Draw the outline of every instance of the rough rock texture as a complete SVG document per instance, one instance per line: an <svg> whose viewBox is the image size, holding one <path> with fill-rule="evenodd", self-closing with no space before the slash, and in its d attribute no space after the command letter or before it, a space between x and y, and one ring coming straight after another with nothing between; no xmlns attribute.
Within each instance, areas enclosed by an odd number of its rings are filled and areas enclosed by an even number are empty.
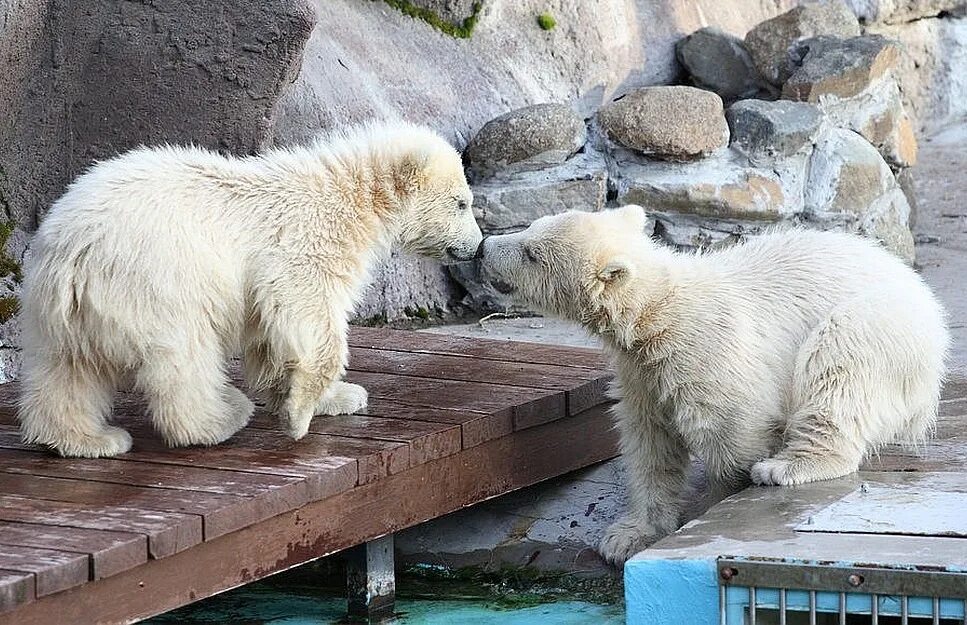
<svg viewBox="0 0 967 625"><path fill-rule="evenodd" d="M22 278L21 266L27 252L28 236L24 230L3 224L0 228L0 383L8 382L20 368L21 356L19 351L21 329L18 314L19 308L19 296Z"/></svg>
<svg viewBox="0 0 967 625"><path fill-rule="evenodd" d="M762 79L741 39L714 27L705 27L680 40L676 46L676 57L688 73L691 80L695 86L715 92L726 102L752 97L763 91L766 85Z"/></svg>
<svg viewBox="0 0 967 625"><path fill-rule="evenodd" d="M790 156L810 145L822 125L823 115L819 108L811 104L799 102L781 101L744 100L734 104L726 110L726 117L730 128L731 146L746 155L756 164L769 162L777 157Z"/></svg>
<svg viewBox="0 0 967 625"><path fill-rule="evenodd" d="M808 221L824 221L848 230L858 231L879 239L888 247L904 259L913 261L913 240L908 225L910 208L905 196L888 165L873 146L856 133L841 129L832 129L819 141L810 161L808 179L805 187L804 206Z"/></svg>
<svg viewBox="0 0 967 625"><path fill-rule="evenodd" d="M474 201L474 210L484 234L494 234L525 229L533 220L542 216L556 214L573 209L592 211L601 210L606 200L606 187L607 173L604 158L598 153L591 152L577 155L563 164L536 171L514 171L501 173L482 183L473 185Z"/></svg>
<svg viewBox="0 0 967 625"><path fill-rule="evenodd" d="M846 39L824 36L803 40L793 45L790 51L794 71L782 87L782 98L813 102L817 102L821 97L830 95L842 98L853 97L871 86L873 82L895 67L898 60L899 50L894 42L876 34Z"/></svg>
<svg viewBox="0 0 967 625"><path fill-rule="evenodd" d="M651 156L673 160L687 160L706 155L728 144L728 127L724 117L722 99L714 93L686 86L666 86L640 88L602 108L598 114L598 120L609 139L623 146Z"/></svg>
<svg viewBox="0 0 967 625"><path fill-rule="evenodd" d="M861 22L868 24L878 23L889 24L902 24L930 17L936 17L944 13L963 11L967 4L962 0L845 0L847 5L852 9Z"/></svg>
<svg viewBox="0 0 967 625"><path fill-rule="evenodd" d="M408 0L409 4L429 11L441 19L453 24L459 24L474 14L474 5L479 3L479 0Z"/></svg>
<svg viewBox="0 0 967 625"><path fill-rule="evenodd" d="M858 36L860 32L859 24L855 16L842 0L820 0L822 1L804 3L781 15L761 23L748 32L745 38L745 45L752 57L761 75L767 80L776 85L781 85L789 76L787 51L792 44L802 39L823 35L846 37Z"/></svg>
<svg viewBox="0 0 967 625"><path fill-rule="evenodd" d="M104 0L80 3L50 3L37 0L6 4L0 42L0 58L4 59L4 80L0 82L0 97L6 112L0 118L0 202L20 225L31 228L69 181L93 161L144 143L191 143L235 153L251 153L265 144L271 133L272 110L283 88L299 71L302 48L315 22L311 9L300 0L277 0L239 4L222 0L169 3L117 3Z"/></svg>
<svg viewBox="0 0 967 625"><path fill-rule="evenodd" d="M617 181L617 204L638 204L650 211L671 212L683 215L726 219L770 222L779 220L786 203L781 183L771 172L745 167L727 159L708 159L692 164L661 163L642 159L636 162L628 160L621 163L620 177Z"/></svg>
<svg viewBox="0 0 967 625"><path fill-rule="evenodd" d="M274 142L282 144L307 140L321 130L378 116L401 117L439 129L461 149L487 121L509 110L536 103L554 101L570 103L579 116L591 116L604 101L640 86L671 83L680 73L673 45L684 35L710 23L739 36L757 23L793 6L794 0L701 0L685 3L669 0L596 3L591 11L585 2L567 1L550 7L542 0L486 0L471 39L455 39L380 2L349 0L311 0L321 18L305 48L303 65L297 79L281 98L276 111ZM438 285L436 267L428 279L419 263L404 268L385 263L380 280L418 285ZM430 288L413 296L408 305L430 309L445 308L462 294L451 284L444 289ZM551 8L558 27L543 32L534 17ZM404 317L405 311L395 306L384 311L388 320ZM363 308L377 305L366 298Z"/></svg>
<svg viewBox="0 0 967 625"><path fill-rule="evenodd" d="M464 159L473 178L483 178L512 164L524 169L535 169L548 164L561 163L584 146L587 139L587 129L585 123L567 105L548 103L534 105L506 113L486 123L470 142L464 153Z"/></svg>
<svg viewBox="0 0 967 625"><path fill-rule="evenodd" d="M830 95L820 98L818 106L834 125L854 130L863 136L879 150L881 154L895 170L915 165L917 154L917 142L912 123L906 111L897 82L891 72L856 95L848 98L842 98Z"/></svg>
<svg viewBox="0 0 967 625"><path fill-rule="evenodd" d="M904 105L917 131L928 134L954 121L967 116L967 17L947 17L942 19L923 19L903 24L892 25L876 24L867 27L867 32L874 32L899 41L902 49L898 68L894 74L900 86Z"/></svg>
<svg viewBox="0 0 967 625"><path fill-rule="evenodd" d="M143 143L192 143L236 154L252 153L268 143L272 132L272 112L282 90L298 74L303 46L314 24L313 11L300 0L276 0L244 3L193 0L179 3L118 3L112 2L56 3L27 0L0 4L0 52L4 74L0 89L5 114L0 115L0 209L17 226L4 244L11 267L18 269L27 250L28 230L32 230L68 183L95 159L109 157ZM0 294L0 382L10 378L19 367L19 321L3 313L15 307L20 282L7 271Z"/></svg>

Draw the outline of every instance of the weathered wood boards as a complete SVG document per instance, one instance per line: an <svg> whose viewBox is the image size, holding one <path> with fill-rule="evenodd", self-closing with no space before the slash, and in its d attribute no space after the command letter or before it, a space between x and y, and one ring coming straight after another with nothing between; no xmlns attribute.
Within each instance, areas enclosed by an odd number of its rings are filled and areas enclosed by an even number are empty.
<svg viewBox="0 0 967 625"><path fill-rule="evenodd" d="M316 418L304 440L293 442L284 435L274 417L258 410L249 427L224 444L211 448L168 449L156 436L139 397L121 394L115 407L115 420L134 435L134 451L114 459L63 459L20 441L15 421L16 385L0 386L0 623L121 622L154 614L525 485L613 456L616 448L603 393L608 377L597 351L470 340L364 328L352 333L353 349L349 379L366 385L372 397L365 414Z"/></svg>

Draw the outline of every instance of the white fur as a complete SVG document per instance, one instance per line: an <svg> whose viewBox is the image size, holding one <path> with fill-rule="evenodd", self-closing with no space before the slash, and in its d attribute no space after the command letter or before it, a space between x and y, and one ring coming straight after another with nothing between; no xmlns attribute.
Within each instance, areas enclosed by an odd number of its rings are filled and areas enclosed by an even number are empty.
<svg viewBox="0 0 967 625"><path fill-rule="evenodd" d="M256 157L233 158L197 148L166 147L138 149L97 165L78 178L52 208L36 233L23 296L24 353L20 418L24 438L71 456L108 456L128 451L132 441L125 431L107 424L115 388L127 381L146 394L155 426L171 445L216 444L247 424L253 404L229 382L225 369L230 356L244 350L248 383L263 393L295 439L305 434L313 413L349 413L367 404L364 388L339 382L345 371L347 321L374 258L396 241L406 249L444 259L472 257L482 237L469 207L472 200L457 152L433 131L405 124L361 126L301 148L272 151Z"/></svg>
<svg viewBox="0 0 967 625"><path fill-rule="evenodd" d="M580 322L603 337L616 367L615 415L630 479L631 511L607 531L601 553L616 564L677 527L690 452L702 458L716 487L727 490L749 478L760 484L790 485L842 476L857 470L864 457L890 441L920 441L934 425L948 341L944 310L918 275L901 261L869 240L846 234L797 230L769 233L738 245L705 254L680 253L656 244L644 234L645 216L640 207L631 206L600 214L570 213L538 220L522 233L485 239L482 264L498 285L532 306Z"/></svg>

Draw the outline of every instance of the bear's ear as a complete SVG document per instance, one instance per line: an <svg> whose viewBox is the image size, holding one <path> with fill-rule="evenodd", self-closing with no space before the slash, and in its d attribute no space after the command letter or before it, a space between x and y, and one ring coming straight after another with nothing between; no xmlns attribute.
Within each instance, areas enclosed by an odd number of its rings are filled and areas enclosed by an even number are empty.
<svg viewBox="0 0 967 625"><path fill-rule="evenodd" d="M632 265L624 258L611 258L597 273L597 278L606 285L615 284L627 278L632 273Z"/></svg>
<svg viewBox="0 0 967 625"><path fill-rule="evenodd" d="M636 232L640 232L644 231L647 221L647 216L644 208L638 205L630 204L613 210L629 228Z"/></svg>

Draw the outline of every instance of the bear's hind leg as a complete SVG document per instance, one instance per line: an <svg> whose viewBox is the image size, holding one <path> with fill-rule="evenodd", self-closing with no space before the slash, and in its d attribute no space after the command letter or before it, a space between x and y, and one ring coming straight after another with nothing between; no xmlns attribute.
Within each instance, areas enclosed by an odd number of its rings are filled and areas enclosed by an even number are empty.
<svg viewBox="0 0 967 625"><path fill-rule="evenodd" d="M759 485L793 485L841 477L856 471L871 448L887 439L896 408L894 397L897 393L892 377L882 364L890 361L891 357L883 347L880 335L884 330L870 310L871 302L851 302L840 307L813 330L800 349L793 374L793 399L796 410L787 421L783 445L774 456L756 463L751 469L751 479Z"/></svg>
<svg viewBox="0 0 967 625"><path fill-rule="evenodd" d="M170 446L213 445L225 441L247 424L254 410L252 402L230 383L224 369L224 355L213 340L196 342L190 350L158 350L138 371L136 381L138 388L146 394L155 427Z"/></svg>
<svg viewBox="0 0 967 625"><path fill-rule="evenodd" d="M106 417L110 412L115 385L113 377L105 371L106 367L96 367L67 355L46 356L41 349L27 355L21 380L21 394L19 415L22 437L27 442L47 445L63 456L96 458L114 456L129 451L132 443L130 435L123 429L108 425Z"/></svg>

